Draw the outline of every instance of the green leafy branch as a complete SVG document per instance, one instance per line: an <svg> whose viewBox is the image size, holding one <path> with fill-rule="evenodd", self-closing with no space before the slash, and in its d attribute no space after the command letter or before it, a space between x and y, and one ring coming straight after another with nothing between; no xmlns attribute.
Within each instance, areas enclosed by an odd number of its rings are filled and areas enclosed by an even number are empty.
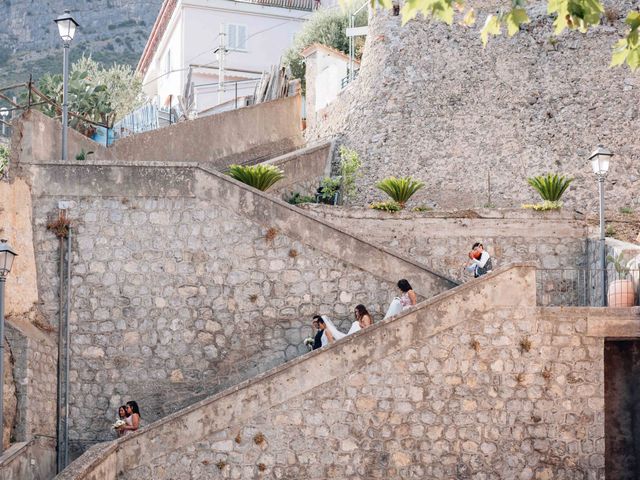
<svg viewBox="0 0 640 480"><path fill-rule="evenodd" d="M554 34L559 35L566 30L577 30L583 33L591 27L599 24L605 12L604 6L600 0L547 0L547 13L555 16L554 24ZM461 25L472 26L476 20L476 12L472 7L468 7L464 0L407 0L401 10L403 25L421 14L426 18L432 17L449 25L453 24L457 12L462 16ZM510 10L488 15L480 32L481 41L485 47L491 36L500 36L504 30L511 37L517 33L523 24L531 23L525 8L526 0L511 0ZM626 36L614 44L611 67L627 64L634 71L640 67L640 12L631 11L624 22L631 28ZM372 7L381 6L389 9L393 7L393 0L371 0Z"/></svg>
<svg viewBox="0 0 640 480"><path fill-rule="evenodd" d="M640 37L639 33L640 23L640 12L629 12L625 22L630 28L628 34L614 45L611 66L617 66L622 65L626 62L633 72L640 67Z"/></svg>

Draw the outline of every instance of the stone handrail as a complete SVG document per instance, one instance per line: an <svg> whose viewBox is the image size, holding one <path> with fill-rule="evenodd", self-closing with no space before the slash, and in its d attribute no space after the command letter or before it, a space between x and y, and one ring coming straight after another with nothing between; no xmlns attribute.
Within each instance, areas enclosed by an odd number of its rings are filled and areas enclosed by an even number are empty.
<svg viewBox="0 0 640 480"><path fill-rule="evenodd" d="M166 417L134 433L108 443L95 445L56 478L60 480L114 480L123 472L148 464L171 449L194 443L233 425L240 424L258 411L267 409L333 380L354 368L374 363L380 359L409 346L418 338L429 337L467 321L470 316L477 317L498 307L521 309L535 307L535 268L532 264L506 265L496 271L447 291L421 303L399 316L390 318L319 350L314 351Z"/></svg>
<svg viewBox="0 0 640 480"><path fill-rule="evenodd" d="M22 165L30 171L33 195L59 195L69 197L92 196L113 197L140 196L194 197L204 199L224 199L226 206L240 214L268 228L274 228L319 250L380 278L396 281L402 278L410 278L418 294L426 298L458 285L455 281L432 271L423 265L357 237L305 211L279 199L241 183L222 173L201 164L189 162L127 162L97 161L91 161ZM88 178L92 181L79 182L78 178Z"/></svg>

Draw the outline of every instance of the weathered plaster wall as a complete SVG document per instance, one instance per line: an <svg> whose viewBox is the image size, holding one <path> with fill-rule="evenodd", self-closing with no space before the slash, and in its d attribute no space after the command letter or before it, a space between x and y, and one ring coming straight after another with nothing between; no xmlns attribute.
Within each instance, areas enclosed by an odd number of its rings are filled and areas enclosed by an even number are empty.
<svg viewBox="0 0 640 480"><path fill-rule="evenodd" d="M323 178L331 174L331 158L333 154L333 144L330 140L316 145L310 146L271 160L265 163L277 166L284 171L285 177L274 185L268 192L272 194L280 195L287 200L295 191L303 195L314 196Z"/></svg>
<svg viewBox="0 0 640 480"><path fill-rule="evenodd" d="M509 208L539 200L537 195L526 183L526 177L552 171L576 176L574 182L565 196L566 204L585 211L597 209L597 186L586 157L599 142L616 152L606 186L607 203L613 207L639 204L640 145L637 141L637 129L640 118L640 77L626 68L609 68L612 45L625 34L624 16L636 4L630 0L602 2L616 17L615 28L606 22L584 35L576 31L566 32L552 41L552 18L546 14L545 1L527 1L527 10L532 21L517 36L492 38L484 49L479 36L486 13L495 13L497 1L482 2L475 27L470 28L419 19L401 27L401 18L382 11L371 19L359 77L329 106L308 139L341 135L341 141L359 152L364 162L359 201L364 203L385 196L374 188L375 182L390 175L413 175L428 183L415 200L445 208L480 207L488 203ZM490 177L491 196L486 178Z"/></svg>
<svg viewBox="0 0 640 480"><path fill-rule="evenodd" d="M405 272L414 273L418 293L428 297L447 289L453 284L412 263L348 235L283 202L249 188L217 172L207 172L187 164L106 165L70 162L56 165L33 165L29 170L33 184L36 256L39 271L55 270L58 258L56 238L44 228L48 217L57 215L58 201L66 200L72 225L71 384L70 434L75 449L82 449L92 442L113 438L110 429L118 406L131 398L140 402L144 422L153 421L212 393L253 376L307 351L301 341L311 333L310 323L313 313L326 314L350 326L355 304L364 303L378 320L396 292L395 283ZM57 288L44 274L39 277L43 312L55 322Z"/></svg>
<svg viewBox="0 0 640 480"><path fill-rule="evenodd" d="M310 354L154 424L139 434L99 447L70 467L59 479L174 478L187 474L197 477L254 478L261 476L280 478L574 478L604 479L603 339L586 336L588 312L556 311L552 319L535 306L535 270L528 266L499 271L433 298L403 316L382 322L328 348Z"/></svg>
<svg viewBox="0 0 640 480"><path fill-rule="evenodd" d="M68 132L68 155L71 160L82 150L95 152L90 159L101 160L122 159L130 161L183 161L204 162L215 167L224 167L232 163L241 163L271 158L301 147L304 143L300 122L300 96L295 96L177 124L168 127L127 137L116 142L108 149L90 140L72 129ZM12 139L12 164L46 162L58 159L61 151L61 124L32 109L17 120Z"/></svg>
<svg viewBox="0 0 640 480"><path fill-rule="evenodd" d="M9 447L9 441L28 442L36 435L55 435L56 365L56 350L48 332L40 329L47 327L37 309L38 297L37 278L33 243L31 190L23 179L13 178L11 183L0 181L0 238L6 238L18 254L5 284L5 346L4 363L5 367L4 390L4 423L3 436L5 449ZM48 459L52 451L39 442L37 446L11 448L5 452L0 460L0 478L50 478L54 472Z"/></svg>
<svg viewBox="0 0 640 480"><path fill-rule="evenodd" d="M389 213L366 209L305 205L305 210L352 234L400 253L458 281L468 280L473 276L462 268L473 243L480 241L491 255L494 268L506 263L530 261L535 263L541 268L550 269L587 267L587 240L589 228L581 215L567 212L534 212L526 210L479 210L440 212L409 212Z"/></svg>
<svg viewBox="0 0 640 480"><path fill-rule="evenodd" d="M0 181L0 238L7 239L18 255L14 261L11 273L6 282L6 289L5 312L7 316L29 312L38 301L38 294L32 230L31 191L25 180L16 178L11 183Z"/></svg>
<svg viewBox="0 0 640 480"><path fill-rule="evenodd" d="M4 453L0 462L0 480L48 480L54 477L56 473L56 460L55 441L51 438L39 436L27 442L19 442L14 444Z"/></svg>

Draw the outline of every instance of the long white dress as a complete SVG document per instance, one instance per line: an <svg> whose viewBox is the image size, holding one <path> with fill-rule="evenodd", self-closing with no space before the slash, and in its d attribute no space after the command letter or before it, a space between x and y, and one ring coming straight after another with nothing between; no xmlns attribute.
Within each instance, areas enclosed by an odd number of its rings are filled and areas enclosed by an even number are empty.
<svg viewBox="0 0 640 480"><path fill-rule="evenodd" d="M322 317L325 323L326 327L325 331L329 330L335 340L340 340L346 336L356 332L360 330L361 328L358 321L353 322L351 327L348 333L346 334L339 330L337 328L332 321L328 317L323 315ZM325 332L321 338L321 343L323 347L329 343Z"/></svg>

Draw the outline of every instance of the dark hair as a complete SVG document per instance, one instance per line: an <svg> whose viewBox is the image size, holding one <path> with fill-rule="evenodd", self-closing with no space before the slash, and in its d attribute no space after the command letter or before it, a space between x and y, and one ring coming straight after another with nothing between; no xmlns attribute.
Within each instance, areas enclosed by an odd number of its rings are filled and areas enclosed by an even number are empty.
<svg viewBox="0 0 640 480"><path fill-rule="evenodd" d="M138 405L136 401L128 401L126 405L131 407L132 411L132 413L136 413L137 414L141 417L140 411Z"/></svg>
<svg viewBox="0 0 640 480"><path fill-rule="evenodd" d="M125 418L127 415L126 405L120 405L122 406L118 407L118 415L120 418L120 409L123 409L125 413Z"/></svg>
<svg viewBox="0 0 640 480"><path fill-rule="evenodd" d="M313 317L313 321L321 321L322 319L323 318L319 315L314 315Z"/></svg>
<svg viewBox="0 0 640 480"><path fill-rule="evenodd" d="M477 242L473 244L472 249L473 251L476 248L480 246L480 247L484 246L481 244L483 243Z"/></svg>
<svg viewBox="0 0 640 480"><path fill-rule="evenodd" d="M324 325L325 325L325 322L323 318L321 317L320 316L317 320L318 323Z"/></svg>
<svg viewBox="0 0 640 480"><path fill-rule="evenodd" d="M370 315L365 306L361 304L360 304L355 307L355 310L359 316L359 318L363 317L365 315Z"/></svg>
<svg viewBox="0 0 640 480"><path fill-rule="evenodd" d="M400 290L405 293L411 290L412 290L412 288L409 282L405 279L402 279L398 281L397 285Z"/></svg>

